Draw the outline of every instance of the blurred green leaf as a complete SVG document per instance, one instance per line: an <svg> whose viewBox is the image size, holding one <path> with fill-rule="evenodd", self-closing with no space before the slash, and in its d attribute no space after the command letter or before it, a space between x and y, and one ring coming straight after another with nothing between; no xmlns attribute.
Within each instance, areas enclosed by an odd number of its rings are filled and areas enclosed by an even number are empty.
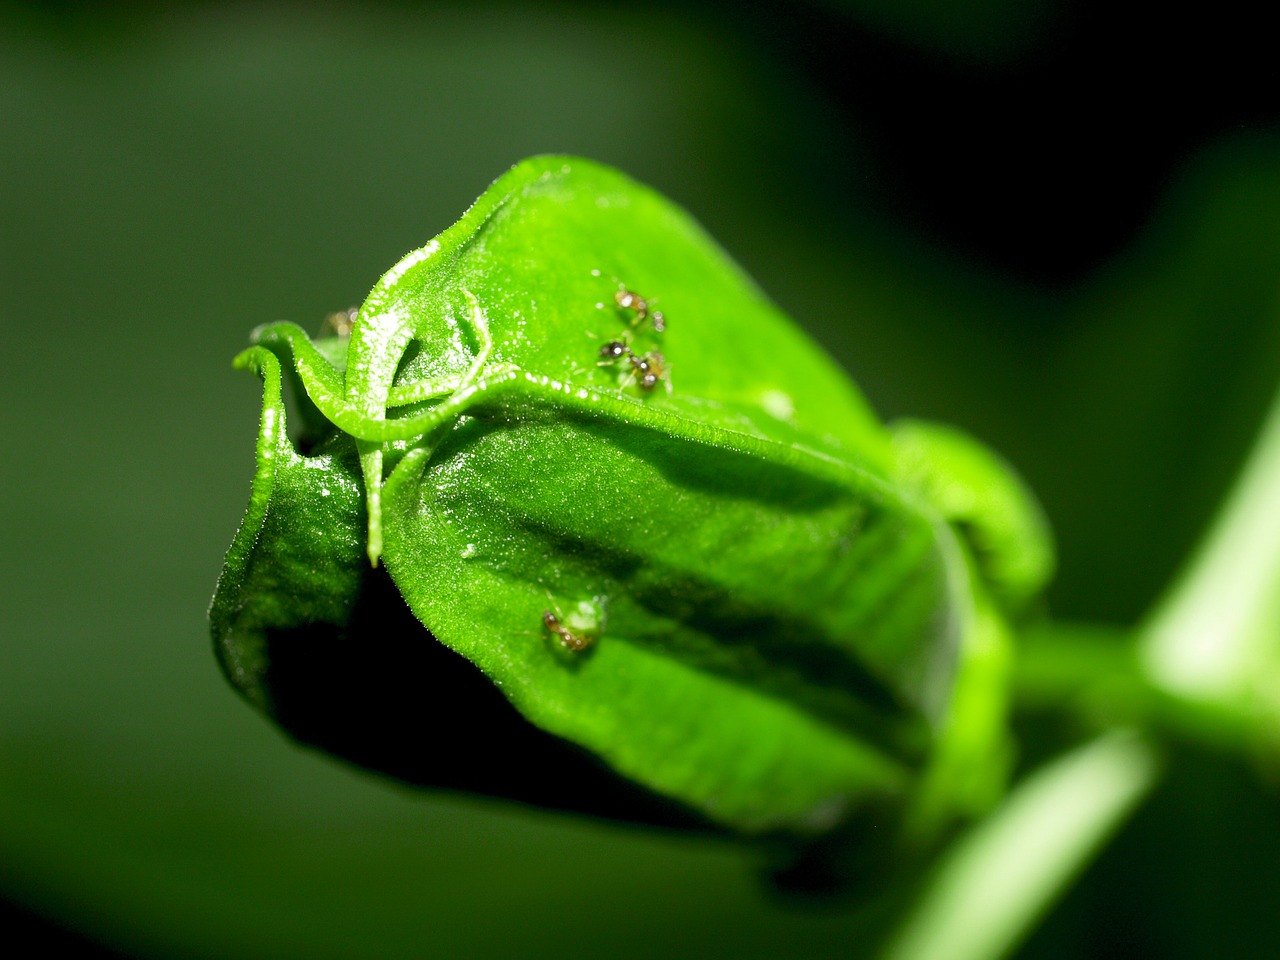
<svg viewBox="0 0 1280 960"><path fill-rule="evenodd" d="M842 13L849 18L869 25L901 42L952 58L983 63L1013 59L1045 33L1060 13L1061 4L1050 0L982 0L962 5L949 0L900 0L894 3L883 0L822 0L820 5Z"/></svg>

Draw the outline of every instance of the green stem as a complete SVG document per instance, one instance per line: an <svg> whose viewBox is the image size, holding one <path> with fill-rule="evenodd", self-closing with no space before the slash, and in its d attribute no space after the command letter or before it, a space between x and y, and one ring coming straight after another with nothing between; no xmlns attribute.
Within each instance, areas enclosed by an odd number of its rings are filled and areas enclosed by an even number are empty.
<svg viewBox="0 0 1280 960"><path fill-rule="evenodd" d="M1280 756L1280 401L1278 397L1235 487L1204 540L1181 575L1141 628L1125 631L1052 624L1021 637L1015 671L1015 696L1022 710L1067 712L1104 727L1120 725L1192 739L1234 752Z"/></svg>
<svg viewBox="0 0 1280 960"><path fill-rule="evenodd" d="M1280 399L1276 399L1257 442L1229 498L1199 549L1165 598L1157 606L1142 631L1140 650L1143 668L1158 686L1185 699L1230 708L1264 711L1273 721L1280 708L1277 682L1280 678L1280 463Z"/></svg>
<svg viewBox="0 0 1280 960"><path fill-rule="evenodd" d="M1066 754L1024 780L997 811L976 825L947 852L924 886L912 912L882 956L882 960L995 960L1008 954L1073 879L1155 783L1159 766L1154 750L1137 735L1114 731Z"/></svg>
<svg viewBox="0 0 1280 960"><path fill-rule="evenodd" d="M1231 752L1248 751L1254 744L1255 717L1238 703L1210 701L1187 697L1157 685L1147 673L1132 631L1056 623L1020 637L1013 679L1015 707L1022 713L1069 715L1095 729L1127 727L1174 739L1194 741Z"/></svg>

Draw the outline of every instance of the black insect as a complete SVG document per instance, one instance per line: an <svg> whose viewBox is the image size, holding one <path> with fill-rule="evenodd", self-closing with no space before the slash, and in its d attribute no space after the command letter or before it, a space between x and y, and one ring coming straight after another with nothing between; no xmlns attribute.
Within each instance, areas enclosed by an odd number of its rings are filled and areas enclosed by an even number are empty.
<svg viewBox="0 0 1280 960"><path fill-rule="evenodd" d="M599 350L600 356L604 358L608 361L614 361L630 354L630 350L624 341L614 340L603 345Z"/></svg>
<svg viewBox="0 0 1280 960"><path fill-rule="evenodd" d="M666 374L666 361L662 354L656 351L650 351L642 355L637 354L622 340L614 340L603 345L600 350L602 365L624 359L630 364L636 384L646 392L652 391Z"/></svg>

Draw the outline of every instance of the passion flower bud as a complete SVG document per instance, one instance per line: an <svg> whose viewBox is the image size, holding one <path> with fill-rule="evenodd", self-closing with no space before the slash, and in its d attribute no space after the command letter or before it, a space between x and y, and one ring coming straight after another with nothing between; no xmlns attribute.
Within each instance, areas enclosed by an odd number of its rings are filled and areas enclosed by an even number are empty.
<svg viewBox="0 0 1280 960"><path fill-rule="evenodd" d="M388 271L353 318L348 338L315 342L293 324L263 326L240 361L268 383L250 512L230 551L211 614L216 647L232 682L298 736L401 778L618 816L687 818L746 834L820 835L869 805L906 804L953 728L949 716L961 645L976 621L990 622L979 569L928 492L940 484L912 445L908 478L901 450L839 368L771 304L684 212L618 173L580 159L538 158L515 166L450 229ZM304 454L285 436L281 377L300 385L299 409L311 446ZM1022 565L1016 585L1019 602L1034 588Z"/></svg>

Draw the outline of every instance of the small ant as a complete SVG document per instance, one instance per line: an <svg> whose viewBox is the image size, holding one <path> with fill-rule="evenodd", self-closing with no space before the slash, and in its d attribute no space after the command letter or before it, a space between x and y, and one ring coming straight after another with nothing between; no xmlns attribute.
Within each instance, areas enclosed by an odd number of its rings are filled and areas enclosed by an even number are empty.
<svg viewBox="0 0 1280 960"><path fill-rule="evenodd" d="M332 312L326 315L322 323L320 334L324 337L328 335L345 338L350 336L360 309L353 306L343 310Z"/></svg>
<svg viewBox="0 0 1280 960"><path fill-rule="evenodd" d="M599 352L604 364L625 358L631 364L638 386L646 392L651 392L662 379L666 372L665 359L662 354L656 351L651 351L643 355L638 355L622 340L614 340L603 345Z"/></svg>
<svg viewBox="0 0 1280 960"><path fill-rule="evenodd" d="M636 310L635 320L631 323L632 328L638 326L648 319L654 331L660 333L665 331L665 317L660 311L650 311L650 304L635 292L623 289L615 293L615 301L620 308Z"/></svg>
<svg viewBox="0 0 1280 960"><path fill-rule="evenodd" d="M584 651L594 643L596 638L594 634L584 631L575 632L565 625L557 615L552 610L544 610L542 614L543 625L550 634L558 638L560 645L566 650L576 654Z"/></svg>

